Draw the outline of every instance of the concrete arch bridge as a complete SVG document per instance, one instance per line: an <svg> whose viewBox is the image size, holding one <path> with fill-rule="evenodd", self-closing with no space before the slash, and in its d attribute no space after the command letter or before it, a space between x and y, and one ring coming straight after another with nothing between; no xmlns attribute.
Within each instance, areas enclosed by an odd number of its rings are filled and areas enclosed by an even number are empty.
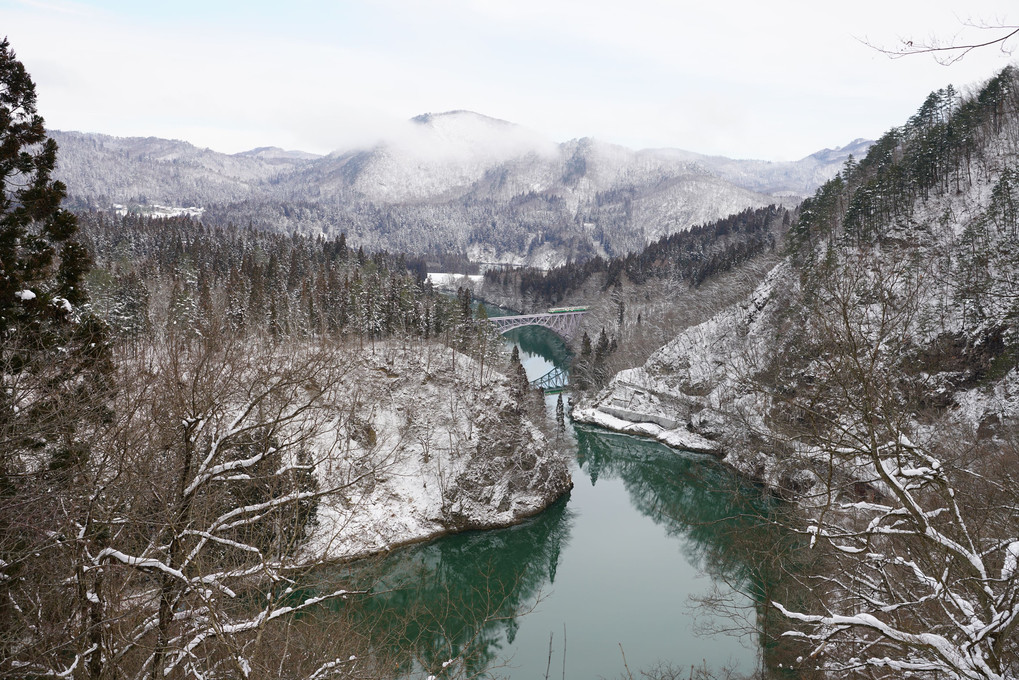
<svg viewBox="0 0 1019 680"><path fill-rule="evenodd" d="M507 316L490 317L489 322L494 325L500 334L516 328L533 325L542 326L551 330L567 340L572 338L579 328L580 319L587 311L588 307L551 308L547 313L526 314Z"/></svg>

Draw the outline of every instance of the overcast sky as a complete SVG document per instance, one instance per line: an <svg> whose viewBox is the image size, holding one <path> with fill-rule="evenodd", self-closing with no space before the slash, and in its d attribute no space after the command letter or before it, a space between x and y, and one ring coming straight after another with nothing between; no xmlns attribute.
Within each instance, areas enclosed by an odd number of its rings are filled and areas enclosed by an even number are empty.
<svg viewBox="0 0 1019 680"><path fill-rule="evenodd" d="M790 160L861 137L874 138L907 120L929 92L951 83L962 89L989 77L1018 57L989 47L948 68L923 55L892 61L860 41L895 48L903 39L950 38L966 30L966 22L1019 23L1015 0L856 0L831 3L814 0L422 0L249 0L97 1L0 0L0 29L37 83L39 109L49 128L182 139L226 153L271 145L322 153L371 143L419 113L467 109L527 126L556 141L589 136L635 148L672 147L733 157ZM971 33L959 39L986 40L988 32Z"/></svg>

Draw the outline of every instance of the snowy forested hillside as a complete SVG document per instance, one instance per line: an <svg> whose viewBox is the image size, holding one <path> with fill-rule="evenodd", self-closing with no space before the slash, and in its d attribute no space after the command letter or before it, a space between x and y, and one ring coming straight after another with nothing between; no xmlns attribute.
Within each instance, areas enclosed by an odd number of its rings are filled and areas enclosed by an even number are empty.
<svg viewBox="0 0 1019 680"><path fill-rule="evenodd" d="M155 204L205 208L204 220L217 224L246 224L288 232L333 235L345 232L352 245L414 253L461 252L478 261L528 263L544 267L590 256L624 254L664 236L752 207L798 200L839 170L849 154L858 152L867 145L858 141L843 149L824 151L792 164L710 158L673 150L634 151L588 138L555 144L517 125L465 111L417 116L402 134L371 148L340 152L324 157L267 148L228 156L181 142L153 139L122 139L72 132L53 133L61 148L57 176L67 184L72 206L105 209L112 205Z"/></svg>
<svg viewBox="0 0 1019 680"><path fill-rule="evenodd" d="M569 470L540 394L529 387L521 365L507 357L489 324L476 320L469 295L441 296L424 283L420 261L348 248L343 238L325 240L241 228L209 228L185 216L160 219L88 213L63 253L91 251L94 260L73 301L56 298L36 279L24 280L10 307L36 314L26 323L5 325L0 418L4 472L2 576L8 604L2 621L5 677L33 677L88 665L90 677L207 675L224 658L240 667L287 667L303 678L339 659L356 659L376 677L397 677L396 661L372 645L372 624L360 623L351 635L324 633L315 612L358 588L334 564L440 534L516 523L550 505L571 487ZM358 610L353 602L328 623L333 632ZM62 338L51 330L59 321L68 329Z"/></svg>
<svg viewBox="0 0 1019 680"><path fill-rule="evenodd" d="M181 207L203 207L211 203L228 203L248 198L259 187L272 182L315 157L309 154L273 154L264 149L233 155L222 154L180 141L154 138L120 138L104 135L73 132L51 131L51 136L59 145L57 176L68 185L70 200L99 208L107 208L113 204L160 204Z"/></svg>
<svg viewBox="0 0 1019 680"><path fill-rule="evenodd" d="M661 150L661 153L696 163L730 182L758 192L777 195L807 196L841 169L850 155L857 159L864 157L872 144L871 140L857 139L842 147L821 150L795 162L777 162L729 159L722 157L714 157L677 150Z"/></svg>
<svg viewBox="0 0 1019 680"><path fill-rule="evenodd" d="M906 672L932 677L1007 678L1019 676L1019 514L1019 446L1019 109L1019 72L1010 67L965 99L949 88L931 94L910 121L880 138L861 162L850 164L803 204L786 240L786 256L749 298L679 335L640 367L618 373L607 389L575 411L574 417L623 431L655 437L672 445L718 452L739 469L798 500L805 518L799 526L822 567L798 577L813 588L814 599L778 602L792 632L804 642L803 665L838 672L861 669L876 677L904 677Z"/></svg>

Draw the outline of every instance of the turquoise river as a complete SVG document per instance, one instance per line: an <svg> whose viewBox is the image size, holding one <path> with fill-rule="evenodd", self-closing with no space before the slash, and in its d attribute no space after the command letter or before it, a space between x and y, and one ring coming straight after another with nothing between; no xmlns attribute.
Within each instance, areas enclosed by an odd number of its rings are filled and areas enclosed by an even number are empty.
<svg viewBox="0 0 1019 680"><path fill-rule="evenodd" d="M747 539L767 541L774 532L766 518L774 502L764 492L742 481L712 457L673 450L659 444L592 428L567 426L575 489L542 514L512 528L454 535L397 551L379 566L370 607L409 677L450 677L471 677L510 678L514 680L643 677L640 673L665 662L689 675L691 666L719 671L726 667L746 676L761 668L761 647L753 628L759 627L762 594L768 587L746 554ZM569 360L561 339L545 329L531 327L508 332L506 342L517 343L529 378L534 379ZM545 396L551 418L557 396ZM706 597L722 608L703 606Z"/></svg>

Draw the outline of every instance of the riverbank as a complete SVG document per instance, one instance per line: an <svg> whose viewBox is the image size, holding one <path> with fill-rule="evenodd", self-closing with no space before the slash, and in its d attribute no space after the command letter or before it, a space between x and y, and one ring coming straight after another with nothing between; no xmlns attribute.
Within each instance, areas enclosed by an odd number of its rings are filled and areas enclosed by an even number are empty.
<svg viewBox="0 0 1019 680"><path fill-rule="evenodd" d="M706 321L688 328L651 355L644 365L619 372L602 391L577 403L571 414L576 421L600 426L613 431L647 437L673 448L713 454L739 473L776 490L789 488L800 471L788 460L781 460L747 443L754 435L770 431L762 418L766 410L760 402L761 395L745 389L745 382L758 368L756 359L764 355L766 308L776 286L788 272L786 265L777 265L747 299L724 309Z"/></svg>
<svg viewBox="0 0 1019 680"><path fill-rule="evenodd" d="M697 628L710 624L712 612L690 613L690 603L716 589L751 609L753 599L732 590L730 572L743 571L742 556L728 538L747 534L757 522L751 508L768 506L772 499L708 456L674 451L650 440L567 424L565 436L574 443L573 491L547 510L513 528L461 533L406 548L369 567L372 577L382 582L377 607L402 632L410 610L424 612L425 624L416 619L411 633L397 635L406 640L408 656L437 661L424 669L440 678L444 662L454 658L458 674L485 677L485 672L516 679L542 677L550 661L559 678L613 677L624 668L619 649L621 644L631 668L651 669L655 663L668 659L679 667L697 663L751 674L760 652L755 641L714 634L708 646ZM521 358L531 378L547 370L553 348L543 347L540 360L521 348ZM521 343L538 349L537 336L552 336L546 329L531 329ZM554 412L555 396L545 401Z"/></svg>
<svg viewBox="0 0 1019 680"><path fill-rule="evenodd" d="M643 437L656 441L672 448L699 453L712 454L722 457L718 443L710 440L690 430L686 425L654 413L650 409L646 411L636 410L633 402L638 399L647 402L658 401L657 395L652 395L628 385L626 391L630 398L621 397L617 390L608 397L621 405L615 406L604 404L597 407L591 406L574 408L571 414L574 421L597 426L613 432Z"/></svg>
<svg viewBox="0 0 1019 680"><path fill-rule="evenodd" d="M765 655L755 638L739 639L716 633L705 646L704 627L722 630L731 624L706 608L692 613L690 603L720 593L748 612L761 604L739 586L748 573L769 580L745 546L759 543L736 540L771 526L765 516L776 499L711 456L674 449L642 437L618 434L599 428L575 427L568 421L561 435L570 445L574 489L531 519L504 529L458 532L393 551L382 559L344 566L354 572L364 567L368 584L379 584L368 605L387 627L384 637L402 640L400 652L408 667L421 668L422 675L526 678L543 677L550 663L563 678L613 677L624 669L620 645L631 668L650 670L666 660L677 668L695 665L750 675ZM566 361L562 341L546 328L530 327L512 330L506 339L517 345L528 378L536 378ZM544 405L551 421L558 397L547 394Z"/></svg>

